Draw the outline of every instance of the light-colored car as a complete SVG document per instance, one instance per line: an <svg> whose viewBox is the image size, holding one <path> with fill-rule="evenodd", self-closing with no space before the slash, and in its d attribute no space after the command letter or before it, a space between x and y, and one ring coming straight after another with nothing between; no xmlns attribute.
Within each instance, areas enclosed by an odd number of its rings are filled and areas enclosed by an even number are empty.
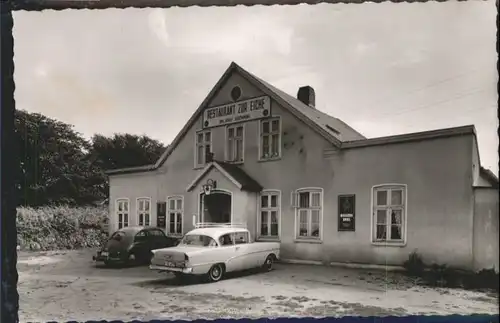
<svg viewBox="0 0 500 323"><path fill-rule="evenodd" d="M198 223L196 228L185 235L176 247L152 250L153 255L151 260L150 269L165 272L173 272L177 278L182 278L188 275L206 275L210 282L220 281L225 273L255 268L261 268L267 271L272 270L273 263L280 258L280 244L276 242L252 242L250 234L244 225L203 223Z"/></svg>

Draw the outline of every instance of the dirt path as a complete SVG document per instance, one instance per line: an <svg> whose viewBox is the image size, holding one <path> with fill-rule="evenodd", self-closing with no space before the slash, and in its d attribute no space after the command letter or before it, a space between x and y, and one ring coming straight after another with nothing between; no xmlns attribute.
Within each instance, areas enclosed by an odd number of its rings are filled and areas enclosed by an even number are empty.
<svg viewBox="0 0 500 323"><path fill-rule="evenodd" d="M252 273L233 275L218 283L210 284L195 282L181 286L171 276L154 272L145 267L123 268L97 268L91 261L92 251L82 251L39 253L20 253L18 262L20 305L20 321L112 320L117 319L128 320L222 318L297 316L342 316L347 315L376 316L422 314L470 314L477 313L498 314L498 298L487 294L456 290L416 287L406 278L395 273L372 272L316 266L288 265L276 265L276 269L269 273Z"/></svg>

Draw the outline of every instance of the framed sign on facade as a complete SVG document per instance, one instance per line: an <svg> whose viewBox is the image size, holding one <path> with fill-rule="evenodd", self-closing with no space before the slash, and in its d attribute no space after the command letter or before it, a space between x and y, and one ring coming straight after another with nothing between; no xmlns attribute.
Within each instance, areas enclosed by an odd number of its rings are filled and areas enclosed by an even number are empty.
<svg viewBox="0 0 500 323"><path fill-rule="evenodd" d="M203 113L203 128L208 128L226 125L239 122L255 120L263 118L270 117L271 111L271 101L269 96L264 96L231 103L220 106L206 108Z"/></svg>
<svg viewBox="0 0 500 323"><path fill-rule="evenodd" d="M349 195L339 195L338 200L338 231L355 231L355 194Z"/></svg>
<svg viewBox="0 0 500 323"><path fill-rule="evenodd" d="M157 205L157 225L155 225L159 228L166 228L166 202L158 202Z"/></svg>

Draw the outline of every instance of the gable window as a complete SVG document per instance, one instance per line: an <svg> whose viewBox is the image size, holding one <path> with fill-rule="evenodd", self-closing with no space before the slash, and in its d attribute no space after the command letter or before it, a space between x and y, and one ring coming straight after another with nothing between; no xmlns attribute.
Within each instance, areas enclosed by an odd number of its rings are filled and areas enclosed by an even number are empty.
<svg viewBox="0 0 500 323"><path fill-rule="evenodd" d="M238 125L236 126L228 126L226 130L226 136L227 140L226 147L226 160L233 162L243 162L244 146L244 125Z"/></svg>
<svg viewBox="0 0 500 323"><path fill-rule="evenodd" d="M262 238L279 238L279 222L281 203L281 197L279 191L274 191L270 190L268 191L263 191L260 195L260 199L259 236Z"/></svg>
<svg viewBox="0 0 500 323"><path fill-rule="evenodd" d="M138 198L137 201L137 211L138 221L137 221L139 226L150 226L151 211L151 207L150 198Z"/></svg>
<svg viewBox="0 0 500 323"><path fill-rule="evenodd" d="M406 185L381 185L373 187L373 197L372 201L373 217L373 226L372 230L373 234L372 242L397 242L402 243L405 237L404 226L406 219L406 207L405 203L406 199Z"/></svg>
<svg viewBox="0 0 500 323"><path fill-rule="evenodd" d="M305 239L320 240L321 234L323 200L323 193L322 189L317 189L313 188L311 189L301 189L297 190L292 198L294 199L294 205L296 209L295 225L296 229L296 239Z"/></svg>
<svg viewBox="0 0 500 323"><path fill-rule="evenodd" d="M182 235L182 229L183 207L183 197L168 197L168 233L175 235Z"/></svg>
<svg viewBox="0 0 500 323"><path fill-rule="evenodd" d="M118 225L118 229L124 228L129 226L129 200L127 199L117 199L116 202L116 210Z"/></svg>
<svg viewBox="0 0 500 323"><path fill-rule="evenodd" d="M281 125L280 118L269 118L261 121L260 128L260 160L267 160L281 157L280 156L281 134Z"/></svg>
<svg viewBox="0 0 500 323"><path fill-rule="evenodd" d="M206 130L208 131L203 131L197 132L196 137L196 144L195 161L196 167L201 167L205 165L207 161L207 156L212 150L212 145L211 130Z"/></svg>

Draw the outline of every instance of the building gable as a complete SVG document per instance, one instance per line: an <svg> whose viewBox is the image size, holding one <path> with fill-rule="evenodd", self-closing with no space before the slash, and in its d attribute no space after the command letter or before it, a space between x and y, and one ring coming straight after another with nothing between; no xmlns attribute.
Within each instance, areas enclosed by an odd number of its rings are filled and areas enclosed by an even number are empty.
<svg viewBox="0 0 500 323"><path fill-rule="evenodd" d="M233 86L225 86L229 83L235 84L242 83L242 89L248 93L243 92L241 100L261 95L261 94L269 96L279 104L309 126L314 128L324 137L337 146L340 146L340 140L332 134L322 129L313 121L292 106L289 101L285 99L276 93L260 80L243 69L233 62L216 84L212 90L192 116L184 127L155 165L156 169L161 166L176 147L177 145L187 132L200 118L207 107L211 107L230 102L230 92ZM234 77L234 82L227 82Z"/></svg>
<svg viewBox="0 0 500 323"><path fill-rule="evenodd" d="M275 101L288 112L317 133L331 143L333 147L340 147L342 140L360 140L366 138L354 130L341 121L304 104L300 101L274 87L266 82L254 76L233 62L225 72L198 108L155 164L133 168L112 170L108 171L108 175L137 172L150 171L157 169L163 165L166 160L172 153L190 130L197 125L207 107L211 107L231 102L231 92L235 85L239 85L242 91L238 101L252 98L260 95L264 95ZM227 82L231 79L232 82ZM201 129L201 122L199 126Z"/></svg>

